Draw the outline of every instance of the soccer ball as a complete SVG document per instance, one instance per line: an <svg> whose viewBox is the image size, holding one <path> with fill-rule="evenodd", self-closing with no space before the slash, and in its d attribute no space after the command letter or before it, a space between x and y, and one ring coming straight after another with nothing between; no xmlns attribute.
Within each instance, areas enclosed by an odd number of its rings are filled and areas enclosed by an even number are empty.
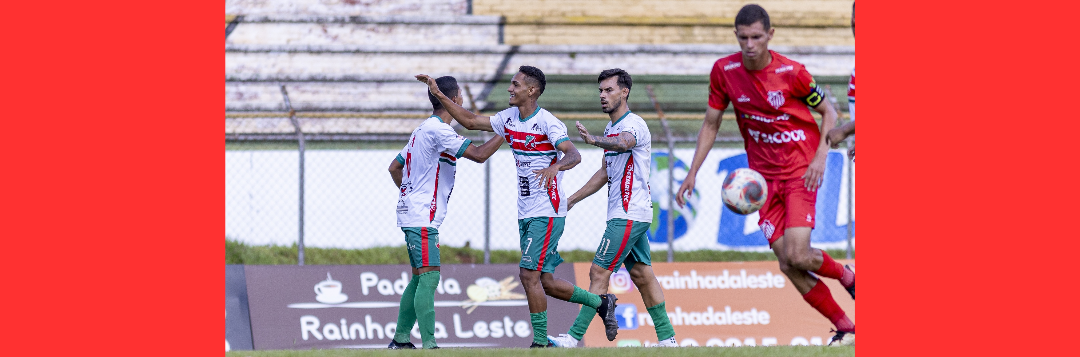
<svg viewBox="0 0 1080 357"><path fill-rule="evenodd" d="M766 201L767 195L767 185L763 176L759 173L751 169L745 168L741 168L731 171L723 183L722 192L722 198L725 206L733 212L745 215L755 212L761 208Z"/></svg>

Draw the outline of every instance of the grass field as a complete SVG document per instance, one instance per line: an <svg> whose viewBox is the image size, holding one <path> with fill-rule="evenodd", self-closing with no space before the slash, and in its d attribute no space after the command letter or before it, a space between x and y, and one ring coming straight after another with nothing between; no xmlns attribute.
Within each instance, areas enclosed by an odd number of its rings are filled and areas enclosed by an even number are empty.
<svg viewBox="0 0 1080 357"><path fill-rule="evenodd" d="M376 350L295 350L226 352L226 356L279 357L382 356L411 356L464 357L509 356L560 356L613 357L636 356L680 357L689 356L855 356L855 347L798 346L770 346L766 347L707 347L661 348L635 347L609 348L553 349L491 349L451 348L436 350L412 350L408 351Z"/></svg>
<svg viewBox="0 0 1080 357"><path fill-rule="evenodd" d="M362 265L409 264L408 258L402 247L380 247L364 249L341 249L305 247L305 265ZM226 238L226 264L271 265L297 265L298 249L296 245L288 246L252 246ZM708 250L676 251L673 258L677 262L755 261L776 261L776 256L771 252L752 252ZM469 247L454 247L445 245L440 248L442 264L470 264L483 262L483 250ZM491 263L500 264L517 264L520 260L520 250L493 250L491 254ZM595 251L574 250L558 252L566 262L591 262L595 256ZM845 257L847 253L841 249L826 250L830 256L838 258ZM666 259L666 252L661 252L657 259Z"/></svg>

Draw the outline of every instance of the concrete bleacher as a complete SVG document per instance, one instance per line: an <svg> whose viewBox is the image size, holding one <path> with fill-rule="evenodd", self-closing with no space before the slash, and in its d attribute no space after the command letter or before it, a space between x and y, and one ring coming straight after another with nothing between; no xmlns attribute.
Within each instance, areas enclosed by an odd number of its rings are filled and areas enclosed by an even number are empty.
<svg viewBox="0 0 1080 357"><path fill-rule="evenodd" d="M294 108L312 119L302 121L305 132L373 133L408 132L429 109L425 88L411 77L416 74L451 75L470 87L479 107L489 112L506 107L505 81L522 65L534 65L553 78L563 77L549 85L546 108L562 111L587 111L595 75L605 68L620 67L637 76L656 76L683 83L674 93L704 102L704 78L717 58L738 51L730 25L741 2L684 0L666 1L544 1L524 3L501 0L405 0L370 2L323 0L227 0L225 22L237 21L226 39L226 133L290 132L291 128L279 122L285 109L279 85L286 84ZM850 1L759 1L769 10L778 33L770 47L804 64L820 80L841 82L854 65L854 41L850 31ZM682 104L669 99L670 116L701 115L693 101L681 97ZM665 82L659 81L657 95L663 97ZM842 111L847 101L840 101Z"/></svg>

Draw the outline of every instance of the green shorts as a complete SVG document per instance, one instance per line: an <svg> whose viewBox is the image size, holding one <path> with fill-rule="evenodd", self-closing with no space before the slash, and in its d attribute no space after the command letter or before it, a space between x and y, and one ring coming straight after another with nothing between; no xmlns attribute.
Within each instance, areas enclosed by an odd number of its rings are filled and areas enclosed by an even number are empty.
<svg viewBox="0 0 1080 357"><path fill-rule="evenodd" d="M438 231L436 228L426 227L402 227L401 229L405 234L410 263L413 268L430 267L435 267L440 266L440 257Z"/></svg>
<svg viewBox="0 0 1080 357"><path fill-rule="evenodd" d="M548 273L553 273L555 268L564 261L557 251L558 242L563 232L565 223L565 217L534 217L519 220L519 226L520 244L522 255L519 266L531 270L537 270Z"/></svg>
<svg viewBox="0 0 1080 357"><path fill-rule="evenodd" d="M635 263L640 263L651 266L651 260L650 245L646 233L650 227L650 223L620 219L612 219L607 222L606 229L595 256L593 263L610 271L617 271L621 264L625 264L628 271L632 269Z"/></svg>

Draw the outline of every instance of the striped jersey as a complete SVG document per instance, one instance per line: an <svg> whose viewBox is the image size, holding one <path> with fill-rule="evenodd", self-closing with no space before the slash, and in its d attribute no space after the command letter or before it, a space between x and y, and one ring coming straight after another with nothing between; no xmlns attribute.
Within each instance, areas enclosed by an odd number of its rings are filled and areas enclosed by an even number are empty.
<svg viewBox="0 0 1080 357"><path fill-rule="evenodd" d="M398 227L429 227L438 228L446 215L448 201L455 183L456 160L462 156L472 141L459 135L438 116L431 116L412 132L410 140L395 159L405 166L401 183L399 200L396 207Z"/></svg>
<svg viewBox="0 0 1080 357"><path fill-rule="evenodd" d="M848 95L849 107L849 112L850 120L854 121L855 117L855 69L853 68L849 85Z"/></svg>
<svg viewBox="0 0 1080 357"><path fill-rule="evenodd" d="M503 136L512 149L517 169L518 203L518 218L545 217L566 217L567 203L563 198L562 182L563 172L559 171L553 183L545 190L541 179L532 171L546 168L555 163L561 155L556 146L568 140L567 129L564 123L549 112L539 107L526 117L522 118L518 108L511 107L490 117L490 122L495 134Z"/></svg>
<svg viewBox="0 0 1080 357"><path fill-rule="evenodd" d="M623 132L631 133L636 138L636 145L629 150L620 152L604 150L604 159L607 167L606 171L608 179L608 220L619 218L641 222L651 222L654 214L651 193L649 185L652 168L651 151L651 134L644 120L639 116L629 111L613 123L609 121L604 131L605 137L614 137Z"/></svg>

